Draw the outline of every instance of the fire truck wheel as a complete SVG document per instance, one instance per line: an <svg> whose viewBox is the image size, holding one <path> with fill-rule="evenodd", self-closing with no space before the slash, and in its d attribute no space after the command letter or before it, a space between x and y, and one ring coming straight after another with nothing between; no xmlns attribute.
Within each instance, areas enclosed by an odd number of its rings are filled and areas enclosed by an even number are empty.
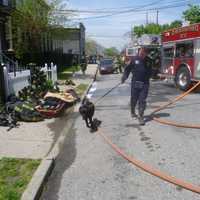
<svg viewBox="0 0 200 200"><path fill-rule="evenodd" d="M181 67L178 71L176 75L175 82L178 88L184 91L185 91L190 87L191 83L191 78L189 70L185 67Z"/></svg>

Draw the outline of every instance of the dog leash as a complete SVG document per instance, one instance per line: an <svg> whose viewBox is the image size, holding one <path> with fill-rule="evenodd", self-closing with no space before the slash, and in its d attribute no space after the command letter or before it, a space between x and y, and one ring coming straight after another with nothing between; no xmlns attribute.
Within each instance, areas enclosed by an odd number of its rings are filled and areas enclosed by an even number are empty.
<svg viewBox="0 0 200 200"><path fill-rule="evenodd" d="M95 74L95 75L92 82L88 88L87 91L82 99L81 103L83 104L84 100L86 99L89 92L93 84L96 80L98 72L98 68L97 67Z"/></svg>
<svg viewBox="0 0 200 200"><path fill-rule="evenodd" d="M92 87L93 84L96 80L98 71L98 67L95 74L95 75L92 82L88 88L87 91L84 96L82 100L82 105L85 99L86 99L89 92ZM102 96L95 101L94 104L95 105L106 96L111 92L118 87L119 87L120 84L121 86L121 82L119 83L112 88L108 91Z"/></svg>
<svg viewBox="0 0 200 200"><path fill-rule="evenodd" d="M95 75L92 82L89 86L81 102L81 106L79 108L79 112L83 118L83 119L85 122L87 127L91 129L89 130L92 132L96 132L101 123L101 121L93 117L95 110L95 105L102 99L107 95L121 84L122 83L119 83L113 87L102 96L99 98L93 103L91 101L90 102L88 97L87 99L87 96L93 85L93 84L96 80L97 75L98 71L98 67L95 74Z"/></svg>
<svg viewBox="0 0 200 200"><path fill-rule="evenodd" d="M121 85L121 83L119 83L116 85L108 91L102 96L95 101L94 103L95 105L101 100L115 89Z"/></svg>

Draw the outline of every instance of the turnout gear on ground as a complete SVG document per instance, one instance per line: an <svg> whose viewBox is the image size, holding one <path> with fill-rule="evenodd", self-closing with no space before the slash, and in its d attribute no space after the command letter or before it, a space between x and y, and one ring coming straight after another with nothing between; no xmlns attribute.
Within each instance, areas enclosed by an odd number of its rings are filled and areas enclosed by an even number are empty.
<svg viewBox="0 0 200 200"><path fill-rule="evenodd" d="M15 113L16 116L19 121L30 122L36 122L43 121L44 119L42 115L36 110L35 109L34 105L32 103L28 102L21 102L20 104L16 105L14 109Z"/></svg>

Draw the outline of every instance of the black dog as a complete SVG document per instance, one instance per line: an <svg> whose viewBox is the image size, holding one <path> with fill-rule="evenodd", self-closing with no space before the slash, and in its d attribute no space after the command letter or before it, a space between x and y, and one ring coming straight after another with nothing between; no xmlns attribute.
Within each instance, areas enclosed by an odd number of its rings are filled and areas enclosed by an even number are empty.
<svg viewBox="0 0 200 200"><path fill-rule="evenodd" d="M89 99L85 98L82 102L82 104L79 109L79 111L82 117L85 122L87 127L90 128L90 131L93 132L97 131L99 126L100 126L101 123L102 122L97 119L93 119L94 114L95 110L95 106L91 101L90 103Z"/></svg>

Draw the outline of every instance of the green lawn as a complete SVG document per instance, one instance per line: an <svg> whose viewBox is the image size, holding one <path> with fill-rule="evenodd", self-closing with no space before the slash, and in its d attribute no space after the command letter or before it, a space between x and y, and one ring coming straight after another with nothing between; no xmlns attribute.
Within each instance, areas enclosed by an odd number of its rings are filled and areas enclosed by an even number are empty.
<svg viewBox="0 0 200 200"><path fill-rule="evenodd" d="M78 95L82 96L88 87L90 85L86 84L81 84L76 87L76 91L78 94Z"/></svg>
<svg viewBox="0 0 200 200"><path fill-rule="evenodd" d="M0 159L0 200L20 200L21 196L26 188L31 179L33 175L40 163L40 161L38 160L34 160L18 159L2 158L4 159Z"/></svg>
<svg viewBox="0 0 200 200"><path fill-rule="evenodd" d="M58 73L58 80L67 80L71 78L72 78L73 73L71 72L62 72Z"/></svg>
<svg viewBox="0 0 200 200"><path fill-rule="evenodd" d="M58 73L58 79L61 80L66 80L71 78L74 72L79 71L80 70L80 66L75 67L77 66L72 66L70 67L69 67L63 70L63 71Z"/></svg>
<svg viewBox="0 0 200 200"><path fill-rule="evenodd" d="M77 66L70 66L72 67L68 67L62 71L64 72L68 72L79 71L80 70L80 66L75 67Z"/></svg>

